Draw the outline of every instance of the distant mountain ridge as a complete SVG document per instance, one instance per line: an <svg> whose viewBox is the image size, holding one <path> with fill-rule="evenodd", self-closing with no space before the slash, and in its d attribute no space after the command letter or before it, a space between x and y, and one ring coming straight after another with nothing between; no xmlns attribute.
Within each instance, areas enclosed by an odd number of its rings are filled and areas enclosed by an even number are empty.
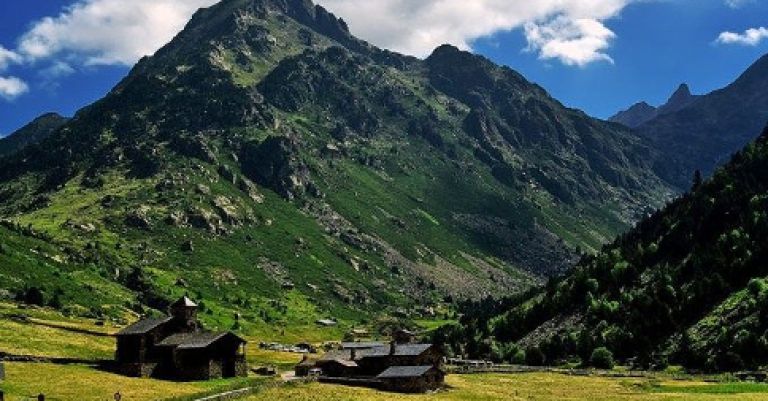
<svg viewBox="0 0 768 401"><path fill-rule="evenodd" d="M640 126L636 130L639 135L647 140L650 146L658 150L661 157L654 162L654 170L669 182L682 189L688 188L694 173L698 169L705 176L712 174L716 168L729 160L730 156L754 140L768 119L768 55L762 57L746 70L736 81L724 88L699 97L693 102L672 112L659 116Z"/></svg>
<svg viewBox="0 0 768 401"><path fill-rule="evenodd" d="M692 94L688 85L683 82L678 88L670 97L664 105L657 107L652 106L645 102L641 102L624 111L618 113L610 118L609 121L619 123L630 128L637 128L646 123L658 117L679 111L687 107L697 100L701 96L696 96Z"/></svg>

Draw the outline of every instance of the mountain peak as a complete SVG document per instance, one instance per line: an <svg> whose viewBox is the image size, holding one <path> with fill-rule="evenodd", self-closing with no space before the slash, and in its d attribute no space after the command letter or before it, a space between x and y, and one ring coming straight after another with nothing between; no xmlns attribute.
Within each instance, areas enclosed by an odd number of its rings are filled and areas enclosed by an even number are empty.
<svg viewBox="0 0 768 401"><path fill-rule="evenodd" d="M444 44L437 47L428 58L439 57L448 55L457 54L461 53L461 50L457 47L453 45L449 44Z"/></svg>
<svg viewBox="0 0 768 401"><path fill-rule="evenodd" d="M677 98L687 98L691 96L692 96L689 85L686 83L681 83L677 90L674 92L670 99L671 100Z"/></svg>
<svg viewBox="0 0 768 401"><path fill-rule="evenodd" d="M686 83L682 83L665 104L658 109L658 114L663 115L673 113L683 109L692 103L696 98L691 92L689 87Z"/></svg>

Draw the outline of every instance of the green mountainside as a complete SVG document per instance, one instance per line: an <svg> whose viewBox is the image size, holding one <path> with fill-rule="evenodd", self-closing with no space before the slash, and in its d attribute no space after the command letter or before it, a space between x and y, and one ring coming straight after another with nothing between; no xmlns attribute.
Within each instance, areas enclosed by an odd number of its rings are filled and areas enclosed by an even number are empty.
<svg viewBox="0 0 768 401"><path fill-rule="evenodd" d="M532 355L545 358L546 363L557 363L576 356L588 364L596 348L605 347L620 361L633 361L641 366L664 367L668 363L712 371L734 371L768 366L768 205L768 133L767 129L757 142L738 153L707 182L696 182L692 191L643 221L596 255L585 257L572 274L561 280L552 280L543 293L502 302L490 301L470 306L476 310L466 314L464 328L446 329L439 339L457 349L464 347L477 356L493 354L497 358L511 358L520 347Z"/></svg>
<svg viewBox="0 0 768 401"><path fill-rule="evenodd" d="M29 145L39 143L67 123L68 119L56 113L47 113L35 119L30 123L0 140L0 157L10 155L19 151Z"/></svg>
<svg viewBox="0 0 768 401"><path fill-rule="evenodd" d="M48 138L0 160L0 214L7 222L6 242L28 252L26 262L0 265L0 287L21 298L42 289L43 301L90 308L91 313L115 315L165 309L168 301L184 293L204 301L206 323L254 331L312 324L315 318L332 316L350 322L415 306L435 306L445 301L519 293L569 269L581 252L592 252L670 196L670 187L649 171L656 154L627 129L566 108L516 72L450 46L441 47L424 61L380 50L351 36L344 22L308 0L227 0L196 13L182 33L155 55L144 59L103 99L84 109Z"/></svg>

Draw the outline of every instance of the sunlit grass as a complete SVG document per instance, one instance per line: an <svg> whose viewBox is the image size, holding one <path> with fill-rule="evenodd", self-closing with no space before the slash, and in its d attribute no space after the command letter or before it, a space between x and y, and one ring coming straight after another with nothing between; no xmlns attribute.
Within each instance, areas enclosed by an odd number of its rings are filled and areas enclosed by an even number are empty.
<svg viewBox="0 0 768 401"><path fill-rule="evenodd" d="M434 394L414 395L391 394L370 389L321 384L298 385L272 389L249 398L248 401L266 400L275 401L322 401L326 400L343 401L511 401L519 400L548 401L588 400L593 401L747 401L766 400L766 393L761 393L763 387L744 386L740 392L728 393L708 393L704 391L690 392L679 390L688 388L705 389L714 389L729 385L713 385L701 383L688 383L688 387L670 386L668 391L665 383L657 390L642 385L647 384L647 379L614 379L598 377L578 377L552 374L536 373L515 375L450 375L447 380L450 390Z"/></svg>
<svg viewBox="0 0 768 401"><path fill-rule="evenodd" d="M12 354L56 358L99 359L109 359L114 355L115 341L108 333L117 330L97 326L92 322L84 320L73 320L67 319L56 313L41 309L17 309L5 304L0 304L0 351ZM14 315L22 315L27 316L28 321L11 320ZM75 331L81 330L101 334L91 335Z"/></svg>
<svg viewBox="0 0 768 401"><path fill-rule="evenodd" d="M48 399L59 401L98 401L111 400L116 392L121 392L124 400L139 401L159 400L207 391L218 386L226 385L228 381L216 381L200 383L179 383L148 379L135 379L101 371L91 367L75 365L65 366L46 364L18 363L6 363L6 378L2 385L7 400L16 400L26 397L31 397L41 393L46 395Z"/></svg>

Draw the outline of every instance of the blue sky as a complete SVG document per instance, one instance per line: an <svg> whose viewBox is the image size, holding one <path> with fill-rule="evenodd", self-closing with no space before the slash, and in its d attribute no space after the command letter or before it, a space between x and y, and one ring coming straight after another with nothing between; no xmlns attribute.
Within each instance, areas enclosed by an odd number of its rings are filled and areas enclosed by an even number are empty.
<svg viewBox="0 0 768 401"><path fill-rule="evenodd" d="M768 2L760 0L581 0L518 2L506 0L477 0L469 10L463 0L424 1L386 0L362 3L358 0L319 0L347 20L353 32L378 45L422 57L439 43L452 43L484 55L501 64L507 64L546 89L568 106L579 108L594 116L605 117L642 99L658 105L682 82L689 83L694 93L704 93L727 85L768 50L768 25ZM213 0L48 0L44 1L0 1L0 134L10 133L43 112L54 111L68 115L105 95L127 72L140 55L150 53L174 35L197 7L210 5Z"/></svg>

